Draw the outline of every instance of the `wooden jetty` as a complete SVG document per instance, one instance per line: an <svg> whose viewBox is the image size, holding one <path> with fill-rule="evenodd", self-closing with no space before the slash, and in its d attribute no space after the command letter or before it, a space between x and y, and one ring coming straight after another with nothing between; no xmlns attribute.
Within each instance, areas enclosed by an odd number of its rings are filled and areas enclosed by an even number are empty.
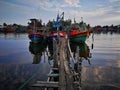
<svg viewBox="0 0 120 90"><path fill-rule="evenodd" d="M59 42L58 43L55 39L53 42L54 50L53 48L54 55L53 53L54 64L52 68L51 69L50 73L48 75L48 79L45 83L45 81L36 81L36 83L31 86L36 87L45 87L46 90L48 90L50 88L54 88L54 90L81 90L81 74L79 71L78 73L73 69L70 67L70 53L68 49L68 42L66 38L60 38Z"/></svg>

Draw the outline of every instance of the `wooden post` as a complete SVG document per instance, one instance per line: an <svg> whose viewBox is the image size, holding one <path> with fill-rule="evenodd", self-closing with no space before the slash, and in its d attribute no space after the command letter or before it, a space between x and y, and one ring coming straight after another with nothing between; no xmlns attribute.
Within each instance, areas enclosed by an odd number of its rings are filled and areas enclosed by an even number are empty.
<svg viewBox="0 0 120 90"><path fill-rule="evenodd" d="M53 55L54 63L53 67L56 68L58 67L58 48L57 41L55 40L53 40Z"/></svg>

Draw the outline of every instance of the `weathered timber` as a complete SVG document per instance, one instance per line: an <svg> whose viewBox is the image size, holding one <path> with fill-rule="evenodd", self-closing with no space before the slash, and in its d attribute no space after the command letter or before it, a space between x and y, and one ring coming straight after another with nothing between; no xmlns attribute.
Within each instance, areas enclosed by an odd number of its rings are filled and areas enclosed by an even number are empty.
<svg viewBox="0 0 120 90"><path fill-rule="evenodd" d="M36 81L38 82L32 85L34 87L59 87L59 83L57 82L48 82L40 81Z"/></svg>
<svg viewBox="0 0 120 90"><path fill-rule="evenodd" d="M50 68L53 70L60 70L57 68Z"/></svg>
<svg viewBox="0 0 120 90"><path fill-rule="evenodd" d="M60 64L59 68L60 68L59 74L60 73L59 81L60 85L60 90L74 90L73 87L73 78L72 74L70 70L69 64L68 60L69 61L67 57L67 53L66 46L67 46L66 39L65 38L61 38L60 41L61 45L60 43L60 53L59 58Z"/></svg>
<svg viewBox="0 0 120 90"><path fill-rule="evenodd" d="M56 68L58 67L58 45L56 40L53 40L53 55L54 63L53 67Z"/></svg>
<svg viewBox="0 0 120 90"><path fill-rule="evenodd" d="M58 77L60 75L57 73L51 73L53 74L48 74L48 77Z"/></svg>
<svg viewBox="0 0 120 90"><path fill-rule="evenodd" d="M60 61L59 70L60 75L59 78L59 86L60 86L59 90L67 90L66 87L66 77L65 73L66 75L65 71L64 62L65 58L63 54L64 49L65 45L66 44L61 41L60 43L61 43L60 49L59 53L60 51L59 58L59 63ZM63 61L63 59L64 59L64 60Z"/></svg>

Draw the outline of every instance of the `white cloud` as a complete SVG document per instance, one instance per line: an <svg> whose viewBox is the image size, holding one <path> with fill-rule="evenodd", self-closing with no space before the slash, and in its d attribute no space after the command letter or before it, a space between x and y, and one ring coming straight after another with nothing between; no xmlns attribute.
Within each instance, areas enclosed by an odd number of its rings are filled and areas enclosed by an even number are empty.
<svg viewBox="0 0 120 90"><path fill-rule="evenodd" d="M119 13L120 16L120 10L116 10L115 12Z"/></svg>
<svg viewBox="0 0 120 90"><path fill-rule="evenodd" d="M62 7L81 7L80 2L79 0L65 0L65 4L62 5Z"/></svg>
<svg viewBox="0 0 120 90"><path fill-rule="evenodd" d="M96 11L87 11L75 10L77 11L73 10L66 12L70 14L67 15L70 15L80 17L84 17L82 16L87 17L96 17L105 15L108 11L107 9L103 8L99 8L99 9L94 10Z"/></svg>
<svg viewBox="0 0 120 90"><path fill-rule="evenodd" d="M0 17L4 17L8 15L12 17L16 14L20 14L15 16L19 16L20 15L19 19L21 18L26 19L35 17L39 17L46 21L47 23L47 19L50 20L48 19L52 20L56 15L59 10L60 13L64 11L65 13L65 20L66 18L73 19L75 17L77 22L80 22L81 17L89 23L93 25L100 24L105 24L106 22L106 25L110 23L120 23L119 21L120 21L119 17L120 13L120 6L118 1L120 1L120 0L110 0L106 1L109 3L98 3L96 6L93 2L93 6L88 6L90 5L81 6L84 5L80 0L61 0L58 4L58 0L24 0L17 0L13 2L1 1L0 0L1 6L0 4L1 9L0 7L1 14L0 12ZM12 22L12 18L8 19L6 20L11 20ZM11 12L13 13L9 13L9 11ZM3 21L6 19L4 18L2 19L4 19ZM1 15L6 14L3 16ZM87 0L85 0L86 3ZM16 21L18 21L17 18ZM23 21L25 21L24 19Z"/></svg>
<svg viewBox="0 0 120 90"><path fill-rule="evenodd" d="M119 21L120 23L120 15L115 15L117 16L111 16L104 18L103 22L104 21L109 22L114 22L114 21L118 22Z"/></svg>
<svg viewBox="0 0 120 90"><path fill-rule="evenodd" d="M78 7L80 3L80 1L78 0L65 0L66 5L72 7Z"/></svg>
<svg viewBox="0 0 120 90"><path fill-rule="evenodd" d="M111 7L113 6L107 6L109 7L105 7L99 8L93 11L78 10L75 10L67 11L67 15L70 15L67 17L71 17L73 21L74 16L75 17L77 22L80 22L81 20L81 18L82 16L86 23L88 23L92 25L92 26L97 25L107 25L107 24L111 25L111 23L115 24L120 23L120 10L116 9L118 10L115 10Z"/></svg>
<svg viewBox="0 0 120 90"><path fill-rule="evenodd" d="M59 11L57 10L61 11L60 4L55 1L54 0L50 2L49 0L42 0L41 2L37 2L40 4L38 6L42 9L46 11Z"/></svg>
<svg viewBox="0 0 120 90"><path fill-rule="evenodd" d="M108 0L111 2L116 2L120 1L120 0Z"/></svg>

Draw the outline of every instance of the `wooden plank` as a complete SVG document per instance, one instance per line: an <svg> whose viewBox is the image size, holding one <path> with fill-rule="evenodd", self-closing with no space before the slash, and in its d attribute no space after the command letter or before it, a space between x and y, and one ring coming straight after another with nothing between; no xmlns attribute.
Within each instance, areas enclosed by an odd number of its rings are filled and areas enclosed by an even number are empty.
<svg viewBox="0 0 120 90"><path fill-rule="evenodd" d="M69 64L67 60L65 60L64 63L66 75L66 80L67 86L67 90L74 90L73 85L73 76L70 70Z"/></svg>
<svg viewBox="0 0 120 90"><path fill-rule="evenodd" d="M59 73L55 73L51 74L48 74L48 77L58 77L59 75Z"/></svg>
<svg viewBox="0 0 120 90"><path fill-rule="evenodd" d="M48 82L40 81L36 81L38 82L32 85L34 87L59 87L59 83L57 82Z"/></svg>
<svg viewBox="0 0 120 90"><path fill-rule="evenodd" d="M59 49L60 49L59 53L60 51L59 58L60 63L59 70L60 75L59 78L59 83L60 87L59 90L67 90L66 87L66 78L65 71L64 67L65 69L64 64L64 60L62 60L66 58L63 57L64 45L64 44L62 40L61 39L61 44Z"/></svg>
<svg viewBox="0 0 120 90"><path fill-rule="evenodd" d="M74 76L78 76L80 74L78 73L73 73Z"/></svg>
<svg viewBox="0 0 120 90"><path fill-rule="evenodd" d="M57 68L52 68L52 70L60 70Z"/></svg>
<svg viewBox="0 0 120 90"><path fill-rule="evenodd" d="M73 82L75 86L75 84L78 85L79 85L79 81L75 81Z"/></svg>
<svg viewBox="0 0 120 90"><path fill-rule="evenodd" d="M53 53L54 65L53 64L54 67L58 67L58 45L56 40L54 41L53 39Z"/></svg>
<svg viewBox="0 0 120 90"><path fill-rule="evenodd" d="M62 55L63 53L62 57L63 55L64 68L66 76L65 75L66 79L66 90L74 90L73 85L73 76L71 70L70 72L69 60L67 54L67 49L66 48L67 44L65 39L61 41L63 41L62 45L63 43L63 47L61 48L65 49L61 52L63 52Z"/></svg>

